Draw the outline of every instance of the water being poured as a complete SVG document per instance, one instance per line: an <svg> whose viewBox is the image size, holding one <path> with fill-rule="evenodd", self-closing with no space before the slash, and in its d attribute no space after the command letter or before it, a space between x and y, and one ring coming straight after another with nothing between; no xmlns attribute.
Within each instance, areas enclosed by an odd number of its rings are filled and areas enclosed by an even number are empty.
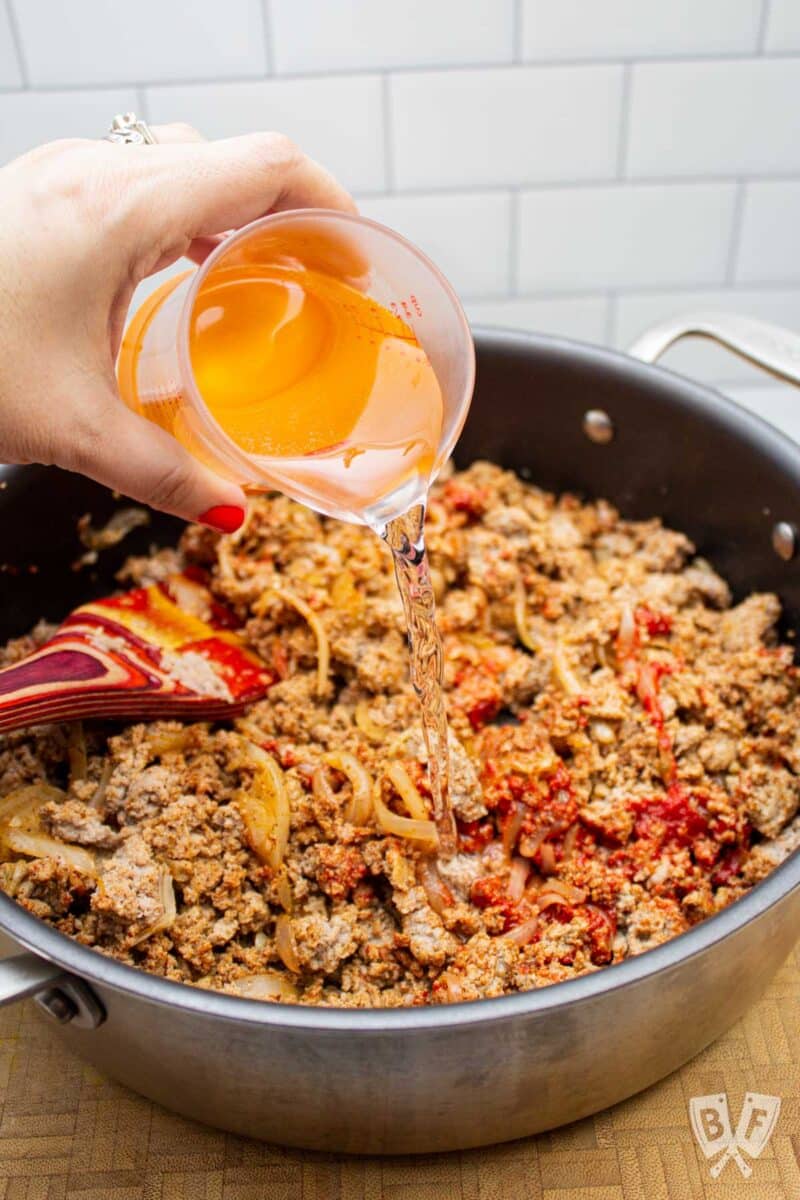
<svg viewBox="0 0 800 1200"><path fill-rule="evenodd" d="M443 649L435 617L435 602L424 539L424 505L418 503L402 515L390 521L380 533L393 555L396 576L402 599L407 625L410 656L410 677L421 706L422 725L428 757L428 768L433 806L433 815L438 834L440 857L451 858L457 849L456 829L448 795L448 731L443 689Z"/></svg>

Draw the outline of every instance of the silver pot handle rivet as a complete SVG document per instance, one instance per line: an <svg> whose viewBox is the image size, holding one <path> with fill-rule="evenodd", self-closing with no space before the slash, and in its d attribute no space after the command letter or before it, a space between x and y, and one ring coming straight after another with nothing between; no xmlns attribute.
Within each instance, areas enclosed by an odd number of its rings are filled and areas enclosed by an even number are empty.
<svg viewBox="0 0 800 1200"><path fill-rule="evenodd" d="M66 972L56 964L30 952L0 959L0 1007L32 996L39 1008L51 1018L61 1024L69 1023L75 1027L88 1030L97 1028L107 1018L104 1007L89 985L79 978Z"/></svg>
<svg viewBox="0 0 800 1200"><path fill-rule="evenodd" d="M771 539L774 552L783 560L787 562L793 558L796 552L797 541L796 532L792 524L782 520L774 525Z"/></svg>
<svg viewBox="0 0 800 1200"><path fill-rule="evenodd" d="M612 420L604 410L593 409L587 411L584 415L582 423L583 431L589 440L598 445L605 445L612 441L615 432Z"/></svg>

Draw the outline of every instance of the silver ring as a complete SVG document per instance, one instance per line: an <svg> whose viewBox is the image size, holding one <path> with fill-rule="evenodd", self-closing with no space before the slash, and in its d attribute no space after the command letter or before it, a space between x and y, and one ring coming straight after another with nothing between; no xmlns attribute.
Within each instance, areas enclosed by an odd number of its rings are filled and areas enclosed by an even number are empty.
<svg viewBox="0 0 800 1200"><path fill-rule="evenodd" d="M135 113L129 112L122 114L117 114L112 121L105 140L115 143L131 145L156 144L156 139L146 122L138 118Z"/></svg>

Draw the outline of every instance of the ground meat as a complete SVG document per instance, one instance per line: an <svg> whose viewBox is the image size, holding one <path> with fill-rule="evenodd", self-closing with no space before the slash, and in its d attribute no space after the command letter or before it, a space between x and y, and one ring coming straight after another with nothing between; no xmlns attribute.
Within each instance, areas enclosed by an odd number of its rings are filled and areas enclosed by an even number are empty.
<svg viewBox="0 0 800 1200"><path fill-rule="evenodd" d="M628 954L635 955L662 943L688 928L688 923L679 906L673 901L660 897L654 897L640 901L628 920L625 932Z"/></svg>
<svg viewBox="0 0 800 1200"><path fill-rule="evenodd" d="M776 836L797 811L800 800L800 779L779 766L760 762L752 765L738 778L743 810L753 825L759 832L768 837Z"/></svg>
<svg viewBox="0 0 800 1200"><path fill-rule="evenodd" d="M291 922L300 965L309 970L329 975L334 973L342 961L354 953L356 945L357 910L352 906L342 906L330 919L318 914L296 918Z"/></svg>
<svg viewBox="0 0 800 1200"><path fill-rule="evenodd" d="M800 817L797 817L774 839L760 843L751 851L743 868L743 876L750 883L757 882L792 854L800 845Z"/></svg>
<svg viewBox="0 0 800 1200"><path fill-rule="evenodd" d="M445 928L441 918L429 906L422 888L416 887L406 892L395 892L394 897L395 906L402 915L402 932L415 959L425 966L441 967L457 950L459 943Z"/></svg>
<svg viewBox="0 0 800 1200"><path fill-rule="evenodd" d="M418 1005L484 998L550 985L649 949L723 909L800 847L800 682L791 649L777 644L778 599L758 594L732 607L729 588L682 534L653 521L624 521L608 503L553 496L486 462L447 475L431 490L427 539L442 631L446 698L450 722L450 790L460 843L453 859L435 861L430 841L385 832L370 802L376 786L399 818L412 814L383 776L390 763L401 764L416 791L416 819L431 807L418 702L409 681L402 610L387 549L369 530L324 519L278 495L254 500L244 529L229 539L192 525L176 549L129 561L120 579L161 582L183 566L207 579L218 610L269 664L277 680L266 697L232 722L84 723L85 767L68 760L75 730L48 725L0 737L0 887L34 915L108 956L182 983L237 993L255 976L281 973L286 1000L351 1008ZM317 679L318 637L294 605L272 596L277 587L311 607L329 649L328 679ZM17 661L52 632L44 626L0 650L2 662ZM12 849L15 833L42 838L39 859Z"/></svg>
<svg viewBox="0 0 800 1200"><path fill-rule="evenodd" d="M776 596L760 594L751 596L725 614L722 623L723 642L725 649L732 651L742 650L761 645L766 635L776 623L780 614L780 604Z"/></svg>
<svg viewBox="0 0 800 1200"><path fill-rule="evenodd" d="M101 819L97 811L80 801L67 799L63 804L49 803L41 809L41 819L43 827L54 837L64 841L106 850L114 849L120 841L120 835L112 830Z"/></svg>
<svg viewBox="0 0 800 1200"><path fill-rule="evenodd" d="M151 925L163 914L164 908L160 893L161 871L143 838L137 834L131 834L104 866L98 887L93 894L91 905L93 912L106 916L125 926L136 927Z"/></svg>

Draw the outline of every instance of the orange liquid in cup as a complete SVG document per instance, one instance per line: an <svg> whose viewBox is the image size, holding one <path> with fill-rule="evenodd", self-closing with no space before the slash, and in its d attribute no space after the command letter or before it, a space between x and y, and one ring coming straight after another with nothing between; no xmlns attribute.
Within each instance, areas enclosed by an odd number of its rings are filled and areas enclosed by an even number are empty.
<svg viewBox="0 0 800 1200"><path fill-rule="evenodd" d="M220 428L257 464L263 461L265 474L295 478L327 504L358 512L415 478L422 480L422 494L433 467L442 431L443 405L440 388L429 360L407 323L348 283L322 271L299 266L242 262L210 271L197 293L189 325L189 356L197 391ZM136 380L136 359L148 325L160 302L158 293L134 316L123 341L118 369L123 395L127 380ZM179 396L144 405L134 397L132 405L193 448L182 435ZM176 281L164 285L167 296Z"/></svg>

